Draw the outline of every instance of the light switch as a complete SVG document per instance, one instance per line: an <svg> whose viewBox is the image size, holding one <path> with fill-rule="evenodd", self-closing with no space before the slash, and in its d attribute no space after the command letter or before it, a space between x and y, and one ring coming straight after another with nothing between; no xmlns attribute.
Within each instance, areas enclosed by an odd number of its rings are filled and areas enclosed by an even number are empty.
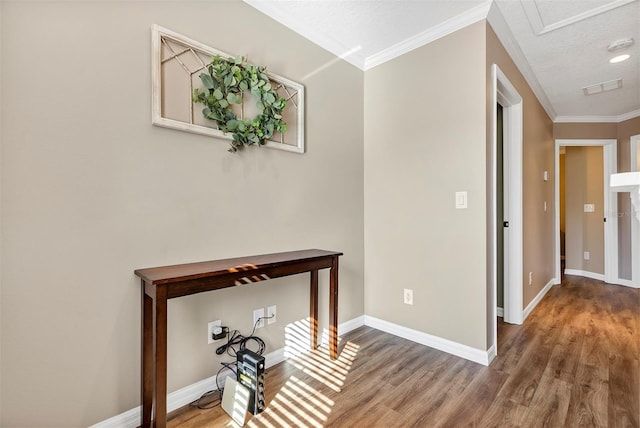
<svg viewBox="0 0 640 428"><path fill-rule="evenodd" d="M455 197L456 209L466 209L467 207L467 192L465 191L459 191L461 192L456 192Z"/></svg>
<svg viewBox="0 0 640 428"><path fill-rule="evenodd" d="M594 204L584 204L584 212L595 212L595 208Z"/></svg>

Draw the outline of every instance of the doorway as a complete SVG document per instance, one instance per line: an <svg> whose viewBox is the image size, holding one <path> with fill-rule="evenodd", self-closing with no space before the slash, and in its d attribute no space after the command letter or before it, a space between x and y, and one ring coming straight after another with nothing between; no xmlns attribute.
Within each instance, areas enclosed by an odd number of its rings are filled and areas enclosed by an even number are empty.
<svg viewBox="0 0 640 428"><path fill-rule="evenodd" d="M640 215L636 212L634 218L634 208L632 204L631 211L632 218L631 220L632 242L631 257L632 255L632 283L636 288L640 288ZM640 134L630 137L630 171L635 172L640 171Z"/></svg>
<svg viewBox="0 0 640 428"><path fill-rule="evenodd" d="M561 147L602 147L603 158L602 181L604 197L601 217L604 224L604 273L603 277L597 277L586 272L582 272L583 276L588 276L603 280L608 283L618 283L618 232L617 205L617 196L610 190L609 181L610 175L617 172L617 155L616 150L617 140L555 140L555 176L559 178L560 152ZM561 275L561 255L560 238L561 234L560 223L560 182L556 179L555 186L555 275L556 283L560 283ZM584 210L588 213L591 208L585 200ZM590 257L586 252L582 255L586 258Z"/></svg>
<svg viewBox="0 0 640 428"><path fill-rule="evenodd" d="M488 238L491 245L490 258L490 271L489 292L492 296L488 303L492 306L487 310L488 326L494 327L489 333L490 352L493 356L497 355L498 296L498 272L504 273L501 280L503 287L503 318L506 323L522 324L523 320L522 290L523 252L522 163L522 142L523 128L522 97L497 65L492 65L493 95L492 104L491 187L490 222L488 226ZM500 105L502 127L502 174L498 170L498 105ZM499 216L499 208L503 209L503 214ZM499 198L499 187L503 196ZM499 176L503 183L499 186ZM504 227L504 222L508 222L508 227ZM500 246L503 254L499 256Z"/></svg>

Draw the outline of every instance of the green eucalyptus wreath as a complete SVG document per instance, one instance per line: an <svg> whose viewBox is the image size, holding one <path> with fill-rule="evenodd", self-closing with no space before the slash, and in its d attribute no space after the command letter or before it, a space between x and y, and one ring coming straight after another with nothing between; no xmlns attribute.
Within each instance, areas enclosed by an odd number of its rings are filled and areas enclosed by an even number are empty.
<svg viewBox="0 0 640 428"><path fill-rule="evenodd" d="M286 105L286 100L280 96L272 86L265 67L248 64L243 56L229 59L217 55L212 57L212 61L207 67L207 71L199 75L205 90L194 89L193 101L206 105L202 112L205 118L216 121L218 128L225 133L231 132L233 138L229 152L235 152L247 145L264 145L268 139L272 137L274 132L285 133L287 124L282 121L282 113ZM232 109L232 105L240 105L243 101L243 95L248 90L257 100L257 107L260 112L255 118L238 119Z"/></svg>

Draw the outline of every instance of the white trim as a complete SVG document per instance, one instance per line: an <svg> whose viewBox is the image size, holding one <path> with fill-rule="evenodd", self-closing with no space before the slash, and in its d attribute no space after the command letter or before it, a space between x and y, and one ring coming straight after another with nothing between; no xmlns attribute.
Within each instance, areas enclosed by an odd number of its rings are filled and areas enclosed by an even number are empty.
<svg viewBox="0 0 640 428"><path fill-rule="evenodd" d="M504 322L522 325L523 317L523 205L523 193L522 189L523 177L523 157L522 153L523 137L523 113L522 98L506 76L501 70L497 64L493 64L492 69L493 90L492 125L492 162L493 166L492 179L493 205L495 205L495 196L497 192L496 176L497 172L496 157L497 137L496 122L497 108L495 103L499 102L503 105L504 125L504 160L508 178L503 181L509 185L504 190L507 201L505 212L508 217L509 227L505 232L508 250L504 252L507 256L504 293ZM497 254L496 235L495 231L492 238L493 242L492 284L494 297L492 306L496 308L497 284L496 276ZM492 221L495 229L497 224L496 209L492 205L491 210ZM497 316L492 316L494 331L494 340L497 340Z"/></svg>
<svg viewBox="0 0 640 428"><path fill-rule="evenodd" d="M617 139L555 139L555 177L559 177L559 151L561 146L603 146L604 188L604 213L607 220L604 226L605 234L604 252L605 256L603 281L615 284L619 283L618 270L618 231L617 204L617 196L609 187L610 175L617 172ZM555 222L555 255L554 259L555 267L555 277L560 279L560 227L559 180L555 180L555 208L554 212Z"/></svg>
<svg viewBox="0 0 640 428"><path fill-rule="evenodd" d="M549 117L553 120L557 114L546 93L537 78L508 25L497 4L494 2L491 7L487 16L487 20L496 34L498 38L535 95Z"/></svg>
<svg viewBox="0 0 640 428"><path fill-rule="evenodd" d="M628 113L616 116L598 116L594 115L590 116L557 116L554 120L555 123L617 123L632 119L640 116L640 109L629 112Z"/></svg>
<svg viewBox="0 0 640 428"><path fill-rule="evenodd" d="M447 353L487 366L489 363L489 352L481 350L456 342L396 324L380 319L371 316L365 315L365 325L394 335Z"/></svg>
<svg viewBox="0 0 640 428"><path fill-rule="evenodd" d="M496 310L496 315L499 317L504 317L504 308L500 307L497 307Z"/></svg>
<svg viewBox="0 0 640 428"><path fill-rule="evenodd" d="M470 25L486 18L493 1L489 0L482 3L427 30L410 37L392 46L382 50L365 58L363 70L366 71L411 51L457 31Z"/></svg>
<svg viewBox="0 0 640 428"><path fill-rule="evenodd" d="M635 206L634 204L631 204L632 230L632 249L631 253L632 257L632 282L636 288L640 288L640 229L638 219L640 219L637 212L640 208ZM640 162L638 162L638 157L640 149L640 134L630 137L630 172L640 171ZM635 216L633 212L634 208L636 211Z"/></svg>
<svg viewBox="0 0 640 428"><path fill-rule="evenodd" d="M524 311L523 319L527 318L533 310L540 302L548 292L555 283L555 278L550 280L536 296L527 306Z"/></svg>
<svg viewBox="0 0 640 428"><path fill-rule="evenodd" d="M599 273L595 273L587 271L571 269L565 269L564 272L565 275L571 275L580 276L592 279L601 281L605 282L605 275Z"/></svg>
<svg viewBox="0 0 640 428"><path fill-rule="evenodd" d="M338 336L341 336L349 332L365 325L365 315L360 316L355 318L344 322L338 325ZM329 330L324 327L321 337L321 345L328 345L329 341Z"/></svg>
<svg viewBox="0 0 640 428"><path fill-rule="evenodd" d="M171 393L167 397L167 411L170 412L196 400L205 392L213 390L217 388L215 375L187 386ZM90 428L138 428L141 416L141 407L139 406L125 412L92 425ZM267 369L286 360L284 347L273 351L265 355L265 365ZM363 315L338 325L338 329L339 335L347 333L364 325L365 316Z"/></svg>
<svg viewBox="0 0 640 428"><path fill-rule="evenodd" d="M487 352L488 359L489 365L497 356L497 352L496 348L497 348L496 344L495 344L491 346Z"/></svg>
<svg viewBox="0 0 640 428"><path fill-rule="evenodd" d="M633 283L633 281L625 279L619 279L619 280L617 284L618 285L624 286L632 288L640 288Z"/></svg>

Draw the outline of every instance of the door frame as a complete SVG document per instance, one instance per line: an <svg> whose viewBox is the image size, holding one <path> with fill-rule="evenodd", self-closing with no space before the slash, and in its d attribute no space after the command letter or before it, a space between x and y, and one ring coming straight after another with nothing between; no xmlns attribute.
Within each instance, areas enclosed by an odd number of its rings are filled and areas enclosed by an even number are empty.
<svg viewBox="0 0 640 428"><path fill-rule="evenodd" d="M631 251L632 263L632 283L636 288L640 288L640 229L639 222L633 215L634 208L632 203L631 212L632 247ZM640 149L640 134L630 137L630 171L633 172L640 171L640 162L638 161L638 157Z"/></svg>
<svg viewBox="0 0 640 428"><path fill-rule="evenodd" d="M522 324L524 318L523 313L523 196L522 188L523 178L523 99L497 64L492 64L492 102L491 106L492 146L491 161L492 165L491 184L492 197L490 207L490 239L492 244L491 283L493 298L489 312L493 325L493 335L495 351L497 356L497 229L497 211L496 207L497 183L497 103L503 106L503 138L504 154L503 159L507 176L504 181L510 184L504 191L506 202L504 209L509 221L508 233L505 233L505 247L509 248L504 261L505 266L503 316L504 321L513 324Z"/></svg>
<svg viewBox="0 0 640 428"><path fill-rule="evenodd" d="M604 281L613 284L619 284L618 269L618 236L617 197L616 193L611 191L610 184L610 175L617 172L617 139L555 139L555 177L559 177L559 157L560 147L583 146L598 146L603 147L604 213L607 220L604 227L605 242L604 247ZM561 283L560 241L560 225L559 180L555 179L555 208L554 212L555 246L555 284Z"/></svg>

